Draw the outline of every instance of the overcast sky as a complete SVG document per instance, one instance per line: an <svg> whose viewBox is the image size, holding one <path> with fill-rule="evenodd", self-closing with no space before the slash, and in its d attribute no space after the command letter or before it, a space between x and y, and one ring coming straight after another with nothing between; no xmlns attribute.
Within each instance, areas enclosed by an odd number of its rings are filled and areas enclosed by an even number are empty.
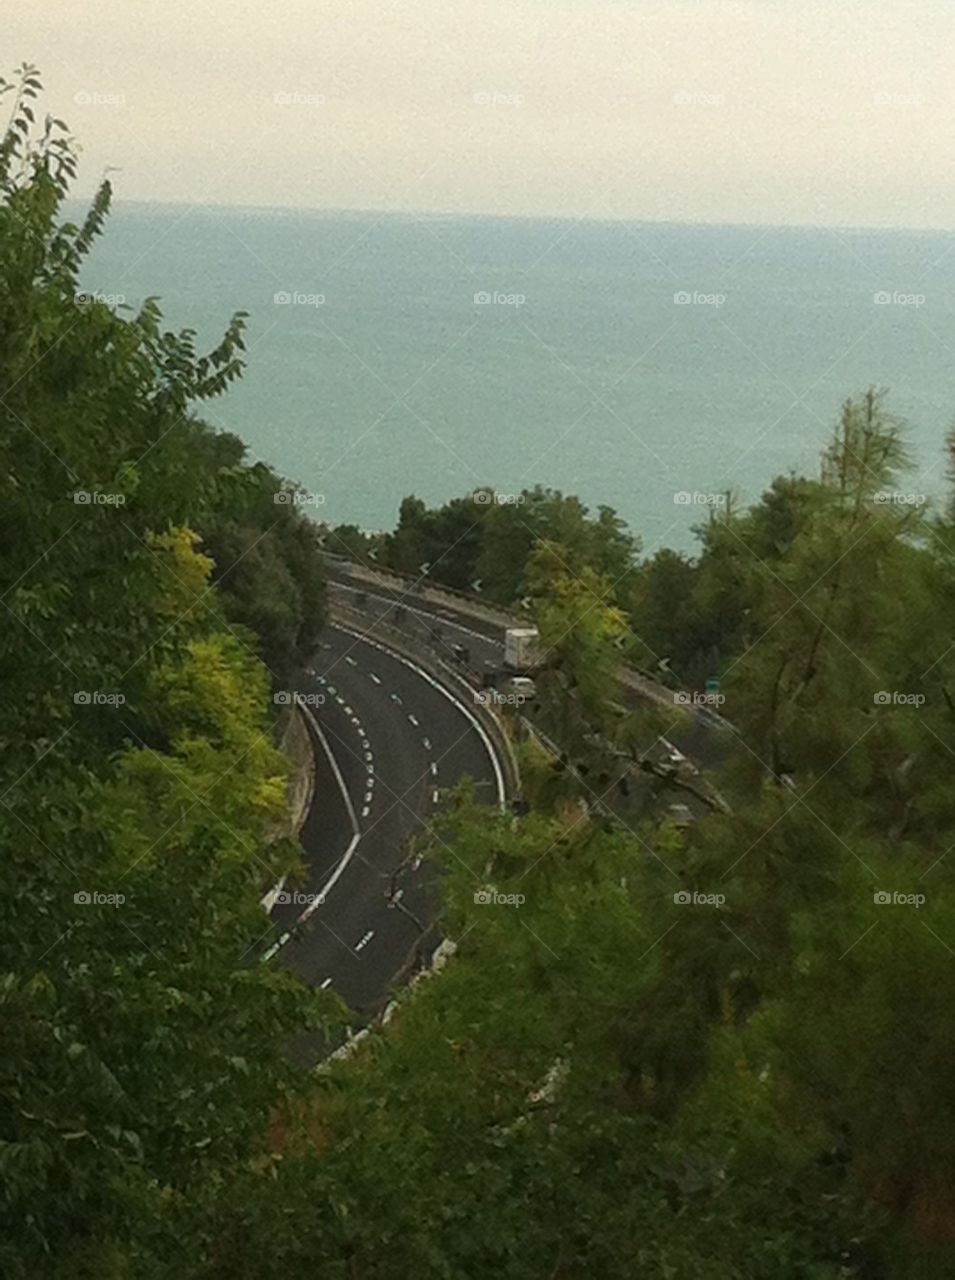
<svg viewBox="0 0 955 1280"><path fill-rule="evenodd" d="M726 222L955 228L955 24L951 0L821 0L396 0L32 0L3 16L4 48L11 64L27 59L41 66L49 109L67 119L84 147L80 195L90 191L106 164L120 167L115 181L119 198L200 203Z"/></svg>

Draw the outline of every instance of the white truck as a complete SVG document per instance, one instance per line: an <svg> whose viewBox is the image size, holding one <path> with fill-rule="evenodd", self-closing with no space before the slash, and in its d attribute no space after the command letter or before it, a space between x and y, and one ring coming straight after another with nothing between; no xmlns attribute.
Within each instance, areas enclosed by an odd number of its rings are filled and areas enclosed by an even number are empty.
<svg viewBox="0 0 955 1280"><path fill-rule="evenodd" d="M536 627L519 628L513 627L505 630L504 666L512 674L528 673L538 665L540 660L540 641L539 632Z"/></svg>

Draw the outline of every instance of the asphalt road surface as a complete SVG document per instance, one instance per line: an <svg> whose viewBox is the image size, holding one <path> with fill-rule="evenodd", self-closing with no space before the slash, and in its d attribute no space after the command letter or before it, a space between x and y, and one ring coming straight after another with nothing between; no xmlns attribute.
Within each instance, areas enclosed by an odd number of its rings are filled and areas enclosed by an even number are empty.
<svg viewBox="0 0 955 1280"><path fill-rule="evenodd" d="M382 1006L391 987L422 944L422 926L429 926L436 915L437 893L430 864L408 859L410 837L426 841L432 819L445 803L444 793L467 775L476 781L480 798L493 806L502 800L500 771L488 742L465 702L454 702L423 669L417 669L374 643L330 625L300 691L318 722L316 793L301 837L308 868L307 882L284 889L291 901L279 902L271 912L278 934L270 949L276 959L315 987L331 987L363 1018ZM424 951L432 951L440 940L431 932Z"/></svg>
<svg viewBox="0 0 955 1280"><path fill-rule="evenodd" d="M479 674L485 667L501 669L504 652L504 626L490 620L468 614L462 604L449 600L440 604L418 592L389 595L386 590L356 581L354 585L332 580L329 585L349 607L361 613L371 623L381 620L426 644L448 662L454 662L454 645L468 649L470 667ZM656 744L646 743L646 749L658 762L667 759L674 747L700 767L718 767L725 757L726 735L716 725L717 717L674 705L672 729ZM664 704L675 695L662 685L640 680L637 688L620 687L621 702L635 708L646 702L639 692L639 686L651 691Z"/></svg>

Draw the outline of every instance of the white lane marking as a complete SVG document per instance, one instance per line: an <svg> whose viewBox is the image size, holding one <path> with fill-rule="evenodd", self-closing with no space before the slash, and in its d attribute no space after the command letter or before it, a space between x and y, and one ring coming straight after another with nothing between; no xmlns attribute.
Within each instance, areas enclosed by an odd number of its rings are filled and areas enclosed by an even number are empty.
<svg viewBox="0 0 955 1280"><path fill-rule="evenodd" d="M332 696L336 695L336 688L332 685L328 685L328 691Z"/></svg>
<svg viewBox="0 0 955 1280"><path fill-rule="evenodd" d="M346 663L347 663L353 667L357 667L357 663L355 659L351 657L346 655L345 658Z"/></svg>
<svg viewBox="0 0 955 1280"><path fill-rule="evenodd" d="M356 952L362 950L371 940L375 935L375 930L369 930L356 945L354 949Z"/></svg>
<svg viewBox="0 0 955 1280"><path fill-rule="evenodd" d="M364 751L364 757L367 762L373 762L373 753L369 750Z"/></svg>
<svg viewBox="0 0 955 1280"><path fill-rule="evenodd" d="M409 713L407 718L411 724L415 727L419 727L419 722L414 715Z"/></svg>
<svg viewBox="0 0 955 1280"><path fill-rule="evenodd" d="M337 782L341 790L353 829L352 839L332 873L321 887L312 902L304 910L295 923L302 924L326 899L327 895L337 882L351 861L362 835L355 809L335 757L324 733L314 715L308 707L303 705L302 710L309 721L324 749ZM289 939L291 933L285 933L263 953L262 962L268 962Z"/></svg>
<svg viewBox="0 0 955 1280"><path fill-rule="evenodd" d="M367 790L364 795L364 802L366 805L370 803L373 797L372 790Z"/></svg>
<svg viewBox="0 0 955 1280"><path fill-rule="evenodd" d="M490 760L495 777L499 808L503 811L507 810L506 791L501 765L493 745L484 727L467 706L426 671L415 663L376 641L345 626L337 625L336 629L385 653L417 674L455 706L474 728L481 740Z"/></svg>
<svg viewBox="0 0 955 1280"><path fill-rule="evenodd" d="M429 737L425 736L422 741L424 746L426 750L432 750L432 744Z"/></svg>
<svg viewBox="0 0 955 1280"><path fill-rule="evenodd" d="M287 876L283 874L274 886L269 890L266 893L260 901L260 905L264 908L266 915L270 915L276 903L278 894L283 890L286 882Z"/></svg>
<svg viewBox="0 0 955 1280"><path fill-rule="evenodd" d="M423 859L421 855L417 855L414 859L411 865L411 871L415 872L421 867Z"/></svg>
<svg viewBox="0 0 955 1280"><path fill-rule="evenodd" d="M370 741L367 737L363 737L361 742L362 748L367 750L370 746Z"/></svg>
<svg viewBox="0 0 955 1280"><path fill-rule="evenodd" d="M364 818L368 817L370 813L370 808L366 803L361 810L361 816Z"/></svg>
<svg viewBox="0 0 955 1280"><path fill-rule="evenodd" d="M381 685L381 679L373 672L369 672L369 676L372 681L377 685Z"/></svg>
<svg viewBox="0 0 955 1280"><path fill-rule="evenodd" d="M350 705L346 703L343 707L343 709L350 717L353 713L353 709Z"/></svg>
<svg viewBox="0 0 955 1280"><path fill-rule="evenodd" d="M430 764L430 771L432 776L437 776L438 770L437 765L433 760Z"/></svg>
<svg viewBox="0 0 955 1280"><path fill-rule="evenodd" d="M439 801L439 792L437 788L432 791L432 802L437 805Z"/></svg>
<svg viewBox="0 0 955 1280"><path fill-rule="evenodd" d="M318 682L323 685L327 683L327 679L325 675L320 675L316 677Z"/></svg>
<svg viewBox="0 0 955 1280"><path fill-rule="evenodd" d="M402 705L402 699L398 693L392 692L390 695L391 700L398 705Z"/></svg>
<svg viewBox="0 0 955 1280"><path fill-rule="evenodd" d="M330 986L333 980L332 977L327 977L320 985L320 989L325 989Z"/></svg>
<svg viewBox="0 0 955 1280"><path fill-rule="evenodd" d="M351 718L351 722L354 726L358 726L360 729L360 721L358 717L352 714Z"/></svg>

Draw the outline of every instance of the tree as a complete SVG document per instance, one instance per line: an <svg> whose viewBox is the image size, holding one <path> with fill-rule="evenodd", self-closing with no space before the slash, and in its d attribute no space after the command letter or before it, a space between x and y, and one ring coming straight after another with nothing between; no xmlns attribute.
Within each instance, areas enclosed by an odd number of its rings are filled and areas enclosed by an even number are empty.
<svg viewBox="0 0 955 1280"><path fill-rule="evenodd" d="M258 940L268 930L259 903L263 887L298 864L295 846L268 838L285 812L286 764L271 743L267 673L256 656L257 635L230 621L200 534L221 527L226 508L262 518L271 502L272 478L243 466L237 441L214 439L193 416L195 406L224 391L241 369L243 316L235 316L216 350L198 356L191 332L165 333L155 300L127 319L81 293L77 273L109 209L110 185L103 183L81 227L58 221L75 163L65 128L49 118L34 138L35 73L26 67L17 86L0 83L0 96L13 96L13 119L0 147L0 570L5 585L0 660L6 695L0 708L0 837L5 851L0 898L0 994L5 1032L0 1048L0 1270L9 1277L158 1275L188 1242L178 1237L182 1205L199 1207L265 1151L270 1115L301 1081L282 1048L292 1032L332 1018L333 1003L256 962ZM320 586L303 572L286 654L307 643L320 610ZM313 563L304 527L287 517L270 544L293 574ZM215 567L224 583L232 566Z"/></svg>

